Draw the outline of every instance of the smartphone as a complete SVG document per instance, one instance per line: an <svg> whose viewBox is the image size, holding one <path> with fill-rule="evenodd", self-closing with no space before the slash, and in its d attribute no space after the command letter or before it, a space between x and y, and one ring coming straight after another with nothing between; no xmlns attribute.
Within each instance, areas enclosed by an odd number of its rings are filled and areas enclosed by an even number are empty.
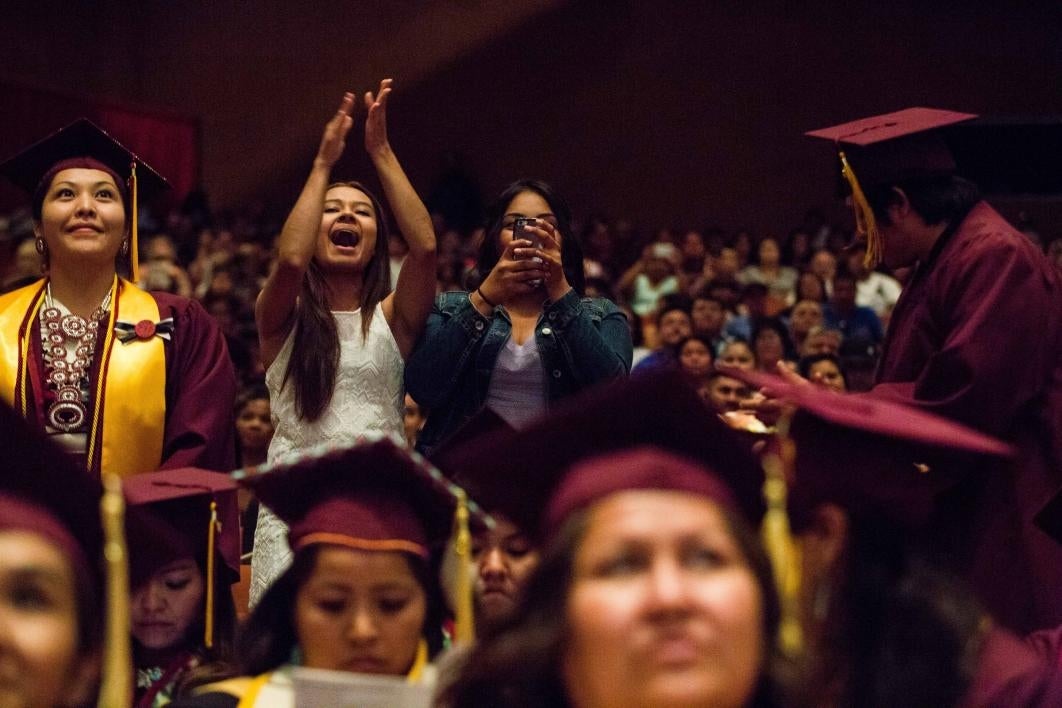
<svg viewBox="0 0 1062 708"><path fill-rule="evenodd" d="M541 241L537 234L527 229L528 226L533 226L537 223L535 218L522 217L518 217L514 220L513 231L513 240L523 239L531 242L533 248L541 248ZM538 287L543 282L540 280L533 280L528 283L534 287ZM540 263L543 262L541 258L536 257L533 259Z"/></svg>

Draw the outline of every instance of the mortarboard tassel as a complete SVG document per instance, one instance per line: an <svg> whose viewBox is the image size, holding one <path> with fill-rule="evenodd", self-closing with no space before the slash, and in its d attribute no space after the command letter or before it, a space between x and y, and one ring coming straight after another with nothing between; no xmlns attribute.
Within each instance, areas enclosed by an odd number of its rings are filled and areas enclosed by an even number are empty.
<svg viewBox="0 0 1062 708"><path fill-rule="evenodd" d="M455 511L455 530L452 544L457 563L457 575L454 589L455 595L455 643L472 643L475 638L473 602L473 591L469 568L471 563L471 536L469 528L469 513L467 495L463 490L456 490L457 504Z"/></svg>
<svg viewBox="0 0 1062 708"><path fill-rule="evenodd" d="M100 509L105 541L104 550L106 581L106 611L102 674L98 703L99 708L118 708L131 705L131 692L133 684L131 646L128 567L124 529L124 516L125 508L120 479L116 474L104 473L102 477L104 488Z"/></svg>
<svg viewBox="0 0 1062 708"><path fill-rule="evenodd" d="M863 190L850 165L843 150L839 150L839 154L842 167L842 175L849 185L855 214L857 232L865 236L866 240L866 251L864 257L864 266L872 270L880 263L883 249L882 238L876 224L876 219Z"/></svg>
<svg viewBox="0 0 1062 708"><path fill-rule="evenodd" d="M766 552L770 558L781 609L781 616L777 640L779 649L790 658L797 657L803 650L803 631L799 617L800 569L799 548L791 534L787 506L787 469L790 469L795 457L795 446L788 436L788 416L784 416L777 423L779 451L768 451L763 458L763 467L765 474L763 493L767 508L761 527L761 536Z"/></svg>
<svg viewBox="0 0 1062 708"><path fill-rule="evenodd" d="M217 503L212 498L210 508L210 516L207 541L205 617L204 624L204 646L208 649L213 648L213 632L215 584L214 580L215 566L215 551L216 535L219 524L217 517Z"/></svg>
<svg viewBox="0 0 1062 708"><path fill-rule="evenodd" d="M131 162L131 171L129 181L130 185L131 203L131 208L132 212L131 219L130 244L129 252L130 256L130 269L131 281L135 284L139 283L138 233L138 191L136 171L136 161Z"/></svg>

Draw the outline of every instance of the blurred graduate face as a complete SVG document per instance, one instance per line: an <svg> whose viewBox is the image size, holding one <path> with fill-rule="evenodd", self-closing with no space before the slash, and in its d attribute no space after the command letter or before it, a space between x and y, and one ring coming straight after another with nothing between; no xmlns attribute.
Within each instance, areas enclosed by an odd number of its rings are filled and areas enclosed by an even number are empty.
<svg viewBox="0 0 1062 708"><path fill-rule="evenodd" d="M590 508L587 531L577 549L566 610L568 638L562 658L562 675L572 704L581 708L604 706L743 706L753 693L765 658L763 602L758 583L719 506L701 497L669 491L639 490L616 493Z"/></svg>
<svg viewBox="0 0 1062 708"><path fill-rule="evenodd" d="M496 524L494 528L476 536L473 542L473 556L477 571L474 592L477 622L487 627L495 625L511 613L525 584L539 562L539 554L528 538L513 524L502 517L495 516Z"/></svg>
<svg viewBox="0 0 1062 708"><path fill-rule="evenodd" d="M133 636L141 646L153 650L165 650L181 648L193 638L189 637L189 629L204 612L205 586L203 574L192 558L185 558L165 566L157 572L142 586L134 590L131 599L131 623Z"/></svg>
<svg viewBox="0 0 1062 708"><path fill-rule="evenodd" d="M81 656L78 649L79 626L77 592L73 568L61 550L45 538L28 531L0 531L0 706L45 706L78 705L89 700L99 665L97 656Z"/></svg>
<svg viewBox="0 0 1062 708"><path fill-rule="evenodd" d="M125 234L125 211L120 192L111 175L101 170L85 168L72 168L58 171L45 194L41 208L41 217L37 229L47 245L49 260L53 265L79 263L112 268Z"/></svg>
<svg viewBox="0 0 1062 708"><path fill-rule="evenodd" d="M344 270L364 271L376 251L377 227L377 214L371 198L362 190L346 185L337 185L327 189L314 258L321 267L327 270L333 268Z"/></svg>
<svg viewBox="0 0 1062 708"><path fill-rule="evenodd" d="M308 667L350 672L395 675L405 675L414 663L427 612L427 597L406 556L398 552L361 551L333 545L322 545L318 551L312 573L295 595L294 624L304 665Z"/></svg>

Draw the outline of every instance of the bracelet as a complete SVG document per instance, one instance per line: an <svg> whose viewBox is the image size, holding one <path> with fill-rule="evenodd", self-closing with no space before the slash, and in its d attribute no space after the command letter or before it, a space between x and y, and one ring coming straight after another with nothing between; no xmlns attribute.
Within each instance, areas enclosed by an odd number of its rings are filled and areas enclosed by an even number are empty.
<svg viewBox="0 0 1062 708"><path fill-rule="evenodd" d="M482 293L481 288L477 287L475 291L484 302L492 308L495 308L497 305L489 299Z"/></svg>

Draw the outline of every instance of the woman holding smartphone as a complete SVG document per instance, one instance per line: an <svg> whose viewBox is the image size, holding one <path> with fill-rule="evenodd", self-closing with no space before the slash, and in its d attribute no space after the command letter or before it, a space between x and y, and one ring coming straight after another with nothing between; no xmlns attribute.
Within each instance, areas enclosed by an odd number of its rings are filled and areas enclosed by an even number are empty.
<svg viewBox="0 0 1062 708"><path fill-rule="evenodd" d="M475 290L450 292L438 296L423 336L406 367L405 384L415 401L431 410L418 441L418 448L427 455L481 409L488 407L517 429L546 411L553 402L599 382L624 376L630 371L632 352L630 331L623 313L608 299L581 297L584 281L582 252L571 226L570 209L546 182L535 180L519 180L505 189L488 210L487 226L476 265L481 281Z"/></svg>

